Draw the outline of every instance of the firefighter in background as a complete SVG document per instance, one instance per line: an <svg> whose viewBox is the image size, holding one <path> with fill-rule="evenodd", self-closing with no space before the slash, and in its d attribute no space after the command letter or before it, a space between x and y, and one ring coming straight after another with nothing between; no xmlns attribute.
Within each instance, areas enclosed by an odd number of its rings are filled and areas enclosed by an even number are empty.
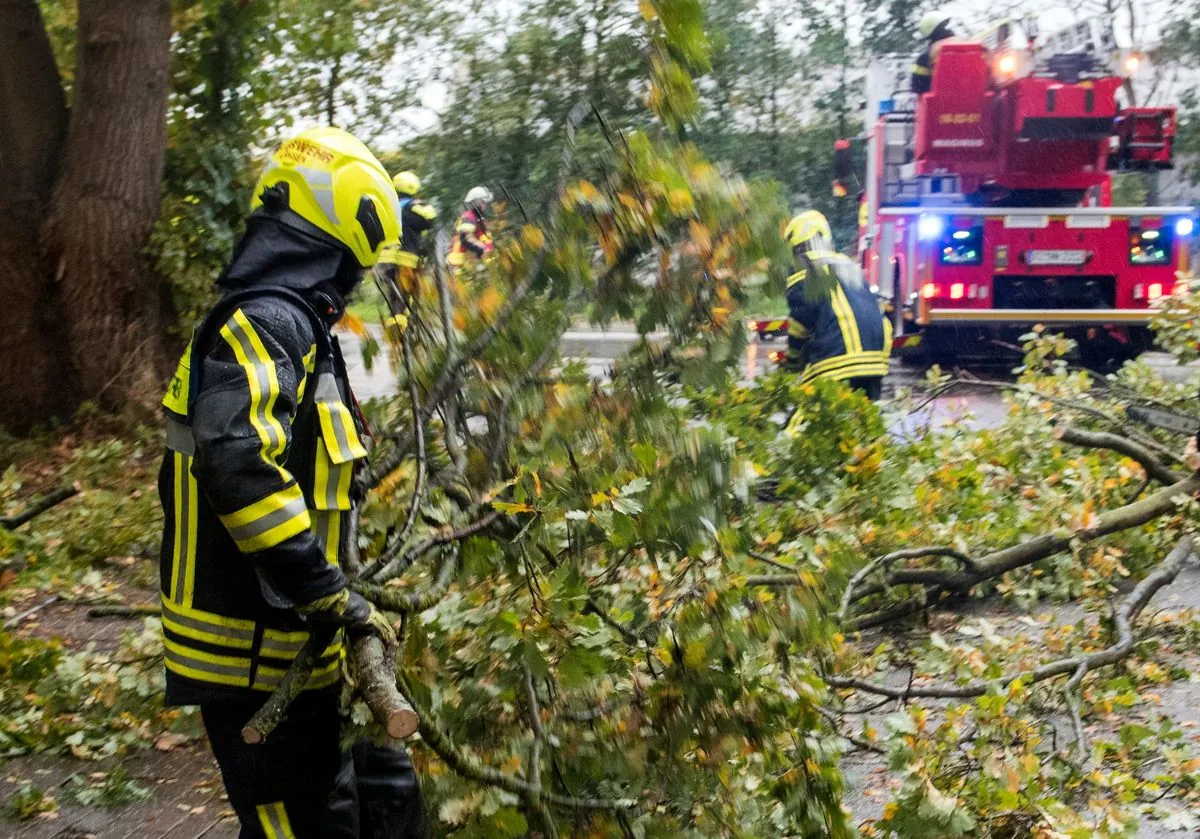
<svg viewBox="0 0 1200 839"><path fill-rule="evenodd" d="M468 190L464 200L464 209L456 224L447 261L452 271L458 271L468 264L470 260L482 261L494 251L494 244L488 231L486 222L494 197L490 190L480 185Z"/></svg>
<svg viewBox="0 0 1200 839"><path fill-rule="evenodd" d="M417 198L422 185L419 178L413 171L405 171L397 174L392 180L401 208L401 239L399 243L385 247L376 267L376 274L382 281L382 290L393 315L388 324L402 331L406 327L411 298L421 294L420 264L425 255L424 236L436 221L437 213L433 206Z"/></svg>
<svg viewBox="0 0 1200 839"><path fill-rule="evenodd" d="M882 377L887 374L891 340L891 325L882 315L878 299L866 285L859 267L849 258L834 251L829 223L821 213L811 210L792 218L783 236L792 247L797 269L787 280L787 297L790 314L788 326L789 366L799 371L803 381L819 378L841 380L875 400L880 398Z"/></svg>
<svg viewBox="0 0 1200 839"><path fill-rule="evenodd" d="M361 596L350 591L340 563L343 532L355 503L354 472L366 459L365 425L355 406L342 357L329 328L343 315L346 298L385 246L400 240L400 206L385 170L364 144L342 130L319 127L281 144L255 188L245 233L217 283L225 294L196 330L163 401L167 416L166 449L158 484L165 517L160 572L168 705L198 705L232 807L241 821L240 839L390 839L425 836L424 816L415 775L404 749L361 744L349 753L342 747L339 699L344 639L373 633L390 646L397 640L389 621ZM277 727L261 745L244 743L242 729L275 689L310 635L319 649L311 676Z"/></svg>
<svg viewBox="0 0 1200 839"><path fill-rule="evenodd" d="M925 15L919 23L918 31L922 39L928 42L911 67L911 81L912 93L923 94L931 90L932 74L938 43L954 36L950 26L951 20L949 15L943 11L933 11Z"/></svg>

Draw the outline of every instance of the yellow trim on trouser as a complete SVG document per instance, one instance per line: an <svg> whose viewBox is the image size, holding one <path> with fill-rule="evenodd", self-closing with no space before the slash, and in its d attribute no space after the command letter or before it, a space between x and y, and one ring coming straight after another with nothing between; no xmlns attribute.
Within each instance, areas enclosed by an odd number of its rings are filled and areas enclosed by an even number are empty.
<svg viewBox="0 0 1200 839"><path fill-rule="evenodd" d="M296 839L285 808L283 802L276 802L256 807L260 823L268 839Z"/></svg>
<svg viewBox="0 0 1200 839"><path fill-rule="evenodd" d="M854 313L845 294L844 290L839 283L833 290L830 297L830 302L838 322L843 341L846 354L855 354L863 351L860 335Z"/></svg>
<svg viewBox="0 0 1200 839"><path fill-rule="evenodd" d="M180 452L173 452L174 490L173 555L170 599L179 604L190 604L193 596L196 550L197 516L199 497L197 484L190 471L191 457Z"/></svg>
<svg viewBox="0 0 1200 839"><path fill-rule="evenodd" d="M818 378L842 379L863 376L885 376L888 371L888 361L883 351L864 351L860 353L839 355L808 365L801 375L801 381L808 381Z"/></svg>
<svg viewBox="0 0 1200 839"><path fill-rule="evenodd" d="M310 528L311 520L302 491L295 483L233 513L218 516L242 552L251 553L272 547Z"/></svg>
<svg viewBox="0 0 1200 839"><path fill-rule="evenodd" d="M285 475L277 460L284 451L287 441L283 428L273 414L274 406L280 390L275 365L249 320L239 308L221 330L221 335L232 348L239 363L246 372L250 398L249 418L261 441L261 457L267 463Z"/></svg>

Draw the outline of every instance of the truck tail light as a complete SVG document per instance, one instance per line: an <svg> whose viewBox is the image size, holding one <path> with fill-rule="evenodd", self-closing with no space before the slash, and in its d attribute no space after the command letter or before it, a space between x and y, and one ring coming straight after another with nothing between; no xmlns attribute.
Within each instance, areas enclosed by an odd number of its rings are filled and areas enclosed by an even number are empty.
<svg viewBox="0 0 1200 839"><path fill-rule="evenodd" d="M1160 283L1150 283L1147 288L1147 299L1152 301L1161 298L1163 294L1163 285Z"/></svg>
<svg viewBox="0 0 1200 839"><path fill-rule="evenodd" d="M933 283L927 283L922 286L921 295L924 299L929 299L938 296L939 291L937 285Z"/></svg>
<svg viewBox="0 0 1200 839"><path fill-rule="evenodd" d="M964 284L960 283L955 283L950 285L950 298L956 300L962 299L965 294Z"/></svg>

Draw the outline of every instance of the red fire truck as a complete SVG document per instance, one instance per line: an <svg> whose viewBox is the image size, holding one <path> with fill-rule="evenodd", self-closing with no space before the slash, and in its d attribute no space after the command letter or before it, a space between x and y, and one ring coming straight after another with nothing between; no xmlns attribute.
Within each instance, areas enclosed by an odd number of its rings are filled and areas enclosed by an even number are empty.
<svg viewBox="0 0 1200 839"><path fill-rule="evenodd" d="M977 38L940 42L928 94L908 94L910 58L877 62L868 77L868 90L867 175L860 217L859 255L866 277L892 305L896 355L918 362L997 355L997 341L1010 344L1036 323L1071 333L1089 363L1132 357L1150 345L1148 322L1155 300L1173 293L1188 268L1188 241L1195 225L1191 206L1112 207L1112 171L1172 168L1175 108L1123 108L1117 101L1139 56L1119 53L1094 23L1085 22L1039 42L1031 27L1008 22Z"/></svg>

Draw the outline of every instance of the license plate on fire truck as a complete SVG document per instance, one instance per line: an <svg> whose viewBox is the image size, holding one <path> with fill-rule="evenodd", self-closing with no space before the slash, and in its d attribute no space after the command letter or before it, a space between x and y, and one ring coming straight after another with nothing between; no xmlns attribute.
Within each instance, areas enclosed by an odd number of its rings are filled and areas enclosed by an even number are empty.
<svg viewBox="0 0 1200 839"><path fill-rule="evenodd" d="M1074 266L1083 265L1090 256L1090 251L1077 249L1071 250L1029 250L1025 252L1025 260L1028 265L1035 266Z"/></svg>

